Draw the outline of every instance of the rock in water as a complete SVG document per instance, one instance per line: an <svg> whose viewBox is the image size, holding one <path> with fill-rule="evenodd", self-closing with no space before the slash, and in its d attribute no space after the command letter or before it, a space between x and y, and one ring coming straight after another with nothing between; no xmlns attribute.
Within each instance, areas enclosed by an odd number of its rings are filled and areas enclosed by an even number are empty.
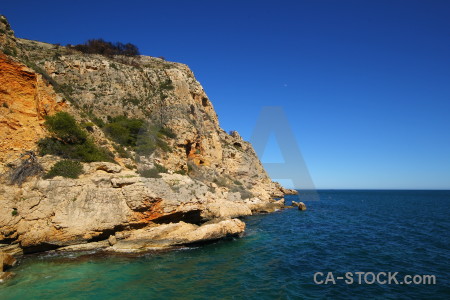
<svg viewBox="0 0 450 300"><path fill-rule="evenodd" d="M0 272L0 283L1 283L10 278L14 276L15 274L11 272Z"/></svg>
<svg viewBox="0 0 450 300"><path fill-rule="evenodd" d="M5 253L0 253L0 271L2 271L6 268L13 267L17 262L17 261L12 255Z"/></svg>
<svg viewBox="0 0 450 300"><path fill-rule="evenodd" d="M291 205L294 207L298 207L299 205L299 203L295 201L294 202L293 200Z"/></svg>
<svg viewBox="0 0 450 300"><path fill-rule="evenodd" d="M13 267L17 262L17 261L12 255L5 253L0 253L0 283L14 276L14 273L10 272L4 272L2 271L6 268Z"/></svg>
<svg viewBox="0 0 450 300"><path fill-rule="evenodd" d="M302 211L305 211L307 209L305 204L303 202L299 202L298 205L298 209Z"/></svg>
<svg viewBox="0 0 450 300"><path fill-rule="evenodd" d="M110 235L108 239L108 241L110 245L111 246L115 245L117 243L117 239L114 235Z"/></svg>

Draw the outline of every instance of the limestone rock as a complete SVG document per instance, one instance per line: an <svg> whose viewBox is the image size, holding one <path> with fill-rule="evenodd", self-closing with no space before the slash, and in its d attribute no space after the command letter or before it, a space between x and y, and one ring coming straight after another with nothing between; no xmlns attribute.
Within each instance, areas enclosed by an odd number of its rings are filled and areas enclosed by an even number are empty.
<svg viewBox="0 0 450 300"><path fill-rule="evenodd" d="M71 251L69 252L76 251L88 251L104 249L110 246L110 244L106 241L102 241L98 242L94 242L79 244L72 245L59 248L54 251L60 252L64 252Z"/></svg>
<svg viewBox="0 0 450 300"><path fill-rule="evenodd" d="M299 205L299 203L295 201L294 202L293 200L291 205L294 207L298 207Z"/></svg>
<svg viewBox="0 0 450 300"><path fill-rule="evenodd" d="M257 213L270 213L284 208L284 199L281 199L277 201L262 201L262 200L258 198L254 198L252 199L246 200L245 202L252 212Z"/></svg>
<svg viewBox="0 0 450 300"><path fill-rule="evenodd" d="M116 244L117 243L117 239L114 235L110 235L108 239L108 242L110 246L112 246Z"/></svg>
<svg viewBox="0 0 450 300"><path fill-rule="evenodd" d="M121 252L130 252L145 251L155 249L160 249L178 245L185 245L195 243L212 241L229 236L237 236L243 233L245 229L245 224L241 221L237 219L219 221L215 223L199 226L183 222L173 223L156 226L133 231L124 239L118 241L114 246L110 247L110 251Z"/></svg>
<svg viewBox="0 0 450 300"><path fill-rule="evenodd" d="M252 211L246 204L237 202L227 201L220 201L215 202L206 204L206 209L202 212L202 216L206 219L223 218L233 218L241 216L247 216L252 215Z"/></svg>
<svg viewBox="0 0 450 300"><path fill-rule="evenodd" d="M9 254L13 256L19 256L23 254L23 250L21 249L19 244L0 244L0 253L5 253Z"/></svg>
<svg viewBox="0 0 450 300"><path fill-rule="evenodd" d="M183 244L185 244L215 240L225 237L230 236L237 236L241 234L245 231L245 223L237 219L227 220L221 221L217 223L203 225L199 227L195 230L188 233L184 238Z"/></svg>
<svg viewBox="0 0 450 300"><path fill-rule="evenodd" d="M0 283L2 283L7 280L13 277L15 274L11 272L0 272Z"/></svg>
<svg viewBox="0 0 450 300"><path fill-rule="evenodd" d="M157 134L167 147L158 147L150 154L130 162L130 158L114 157L117 164L104 162L84 163L84 174L77 179L57 177L52 179L30 178L20 187L0 183L0 243L14 243L26 252L35 252L49 250L76 250L102 248L123 250L162 247L215 239L241 233L246 226L240 221L224 219L250 215L255 212L271 212L284 207L284 201L271 200L291 192L270 179L251 144L243 140L237 132L226 133L219 125L219 121L211 101L191 70L185 65L145 56L133 57L107 57L99 55L86 55L71 48L17 38L7 24L0 18L0 90L0 173L23 152L34 149L38 140L49 135L43 126L44 118L61 110L69 111L79 122L90 123L96 118L107 121L108 117L127 116L142 119L156 126L173 131L176 135ZM89 124L89 135L96 144L114 152L114 144L98 126ZM164 166L168 171L152 178L141 177L133 168L152 168L158 165ZM61 158L45 155L39 159L46 172ZM89 243L112 234L119 240ZM88 107L91 114L87 115L76 107ZM4 55L8 49L18 50L14 55ZM132 158L138 156L130 149L126 149ZM198 225L217 218L221 221ZM143 139L156 137L138 136ZM21 61L35 69L25 66Z"/></svg>
<svg viewBox="0 0 450 300"><path fill-rule="evenodd" d="M109 173L119 173L122 171L122 167L119 165L113 163L105 162L93 162L95 163L86 164L84 165L85 169L85 173L90 173L99 170Z"/></svg>
<svg viewBox="0 0 450 300"><path fill-rule="evenodd" d="M0 253L0 272L4 270L5 268L9 268L15 266L15 265L17 262L17 261L12 255L5 253Z"/></svg>
<svg viewBox="0 0 450 300"><path fill-rule="evenodd" d="M282 187L280 189L283 194L288 195L297 195L298 193L298 191L294 189L289 189Z"/></svg>
<svg viewBox="0 0 450 300"><path fill-rule="evenodd" d="M116 188L121 188L125 186L133 184L139 181L139 177L135 176L123 176L121 177L115 177L111 179L112 186Z"/></svg>
<svg viewBox="0 0 450 300"><path fill-rule="evenodd" d="M307 209L305 204L303 202L299 202L298 205L298 209L302 211L305 211Z"/></svg>

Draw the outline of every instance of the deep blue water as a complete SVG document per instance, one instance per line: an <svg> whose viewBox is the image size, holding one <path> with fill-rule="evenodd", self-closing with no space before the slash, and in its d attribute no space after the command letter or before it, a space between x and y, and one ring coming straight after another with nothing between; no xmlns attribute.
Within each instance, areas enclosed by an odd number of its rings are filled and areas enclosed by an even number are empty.
<svg viewBox="0 0 450 300"><path fill-rule="evenodd" d="M320 201L305 201L309 210L302 212L292 208L271 214L246 217L247 231L243 238L223 241L196 248L189 248L172 252L147 254L139 257L73 255L58 256L46 255L26 257L14 271L19 274L12 280L0 286L0 299L230 299L311 299L320 298L343 299L354 298L403 299L450 299L449 263L450 233L450 191L319 191ZM404 285L356 284L348 285L338 280L336 284L320 285L314 284L313 278L314 272L334 272L335 276L341 276L346 272L399 272L398 279L407 274L430 274L436 276L437 285ZM293 196L288 196L286 200L298 200Z"/></svg>

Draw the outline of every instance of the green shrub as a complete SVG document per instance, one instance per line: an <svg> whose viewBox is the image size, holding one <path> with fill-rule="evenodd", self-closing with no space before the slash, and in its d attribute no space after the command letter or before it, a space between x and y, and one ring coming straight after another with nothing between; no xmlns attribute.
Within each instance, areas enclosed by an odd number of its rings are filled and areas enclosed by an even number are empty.
<svg viewBox="0 0 450 300"><path fill-rule="evenodd" d="M159 173L166 173L168 172L167 168L166 168L163 166L157 163L154 163L155 169L158 170Z"/></svg>
<svg viewBox="0 0 450 300"><path fill-rule="evenodd" d="M50 169L48 173L44 175L44 178L49 179L47 178L52 178L56 176L63 176L63 177L76 179L77 178L83 173L83 168L81 163L77 161L65 160L63 160L58 162Z"/></svg>
<svg viewBox="0 0 450 300"><path fill-rule="evenodd" d="M187 171L182 169L180 170L175 171L176 174L185 175L187 174Z"/></svg>
<svg viewBox="0 0 450 300"><path fill-rule="evenodd" d="M242 199L246 199L254 197L254 196L251 192L247 190L242 186L235 186L229 191L234 192L239 192L241 196Z"/></svg>
<svg viewBox="0 0 450 300"><path fill-rule="evenodd" d="M136 145L138 135L142 129L144 125L144 121L140 119L128 118L124 116L119 116L117 117L110 118L110 123L105 126L105 132L109 135L111 139L120 144L124 146L128 146L135 147Z"/></svg>
<svg viewBox="0 0 450 300"><path fill-rule="evenodd" d="M242 190L240 191L241 197L242 199L246 199L253 198L254 196L250 191L246 190Z"/></svg>
<svg viewBox="0 0 450 300"><path fill-rule="evenodd" d="M139 155L146 156L150 155L155 151L157 147L155 141L154 143L153 139L147 138L145 139L139 139L139 140L135 149L138 154Z"/></svg>
<svg viewBox="0 0 450 300"><path fill-rule="evenodd" d="M152 169L143 169L137 172L142 176L148 178L161 178L160 172L155 168L150 168Z"/></svg>
<svg viewBox="0 0 450 300"><path fill-rule="evenodd" d="M55 138L43 138L38 142L39 154L44 155L49 154L59 156L68 159L75 159L80 160L85 162L106 161L114 162L113 155L106 150L98 147L94 143L91 139L87 139L84 143L80 144L66 144Z"/></svg>
<svg viewBox="0 0 450 300"><path fill-rule="evenodd" d="M100 128L102 128L106 125L104 121L100 118L93 116L90 117L93 122L96 125Z"/></svg>
<svg viewBox="0 0 450 300"><path fill-rule="evenodd" d="M157 139L157 146L162 150L164 151L162 152L172 152L172 148L163 140Z"/></svg>
<svg viewBox="0 0 450 300"><path fill-rule="evenodd" d="M229 184L226 178L222 177L218 177L213 180L214 184L215 182L218 186L225 187L229 187Z"/></svg>
<svg viewBox="0 0 450 300"><path fill-rule="evenodd" d="M94 128L95 124L92 122L83 122L81 125L81 127L88 131L89 132L94 132Z"/></svg>
<svg viewBox="0 0 450 300"><path fill-rule="evenodd" d="M57 112L54 116L50 116L46 117L45 125L51 133L52 132L59 140L65 143L74 144L80 144L86 141L87 137L87 133L81 129L74 119L69 113L65 112Z"/></svg>
<svg viewBox="0 0 450 300"><path fill-rule="evenodd" d="M69 95L74 93L74 89L72 85L68 84L61 84L59 85L60 89L69 94Z"/></svg>
<svg viewBox="0 0 450 300"><path fill-rule="evenodd" d="M134 150L140 155L147 156L151 154L159 147L164 152L172 152L171 147L162 139L166 137L175 138L176 136L170 129L149 125L140 119L130 118L123 116L116 117L108 117L109 123L104 128L107 135L115 142L123 146L129 147Z"/></svg>
<svg viewBox="0 0 450 300"><path fill-rule="evenodd" d="M113 147L119 155L120 157L125 158L130 158L130 154L125 150L123 146L114 144Z"/></svg>
<svg viewBox="0 0 450 300"><path fill-rule="evenodd" d="M14 216L18 215L18 212L16 208L13 208L12 213L11 211L12 216Z"/></svg>
<svg viewBox="0 0 450 300"><path fill-rule="evenodd" d="M139 105L141 101L142 100L140 100L136 98L126 98L122 100L123 105L131 104L134 105Z"/></svg>
<svg viewBox="0 0 450 300"><path fill-rule="evenodd" d="M106 150L96 146L92 139L88 137L87 132L82 129L71 115L65 112L59 112L53 116L47 117L45 123L45 124L48 129L54 136L41 139L38 143L38 147L40 155L44 155L48 154L55 155L65 158L79 160L87 162L102 161L113 161L113 155Z"/></svg>
<svg viewBox="0 0 450 300"><path fill-rule="evenodd" d="M138 171L139 174L144 177L149 178L161 178L160 172L161 173L167 173L168 169L163 166L157 163L154 163L154 167L152 168L142 169Z"/></svg>
<svg viewBox="0 0 450 300"><path fill-rule="evenodd" d="M102 39L91 39L82 44L75 45L70 47L79 51L83 53L90 54L98 54L103 55L107 57L113 57L114 55L135 56L140 55L138 47L130 43L122 44L124 43L118 42L114 43L106 41Z"/></svg>
<svg viewBox="0 0 450 300"><path fill-rule="evenodd" d="M166 80L160 84L160 89L163 90L173 90L174 88L174 87L171 80L169 79Z"/></svg>
<svg viewBox="0 0 450 300"><path fill-rule="evenodd" d="M17 50L14 48L5 47L3 50L3 53L9 56L17 57Z"/></svg>
<svg viewBox="0 0 450 300"><path fill-rule="evenodd" d="M166 127L163 127L159 129L159 132L163 135L169 138L173 139L177 137L177 136L171 129Z"/></svg>

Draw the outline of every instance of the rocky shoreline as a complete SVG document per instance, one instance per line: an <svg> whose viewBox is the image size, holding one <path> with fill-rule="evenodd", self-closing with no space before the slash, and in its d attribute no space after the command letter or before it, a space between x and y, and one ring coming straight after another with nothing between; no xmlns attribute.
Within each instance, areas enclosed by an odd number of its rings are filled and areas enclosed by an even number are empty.
<svg viewBox="0 0 450 300"><path fill-rule="evenodd" d="M237 131L225 132L221 127L212 103L188 66L158 58L140 55L105 55L80 51L80 47L54 45L35 41L17 38L5 17L0 17L0 252L17 257L31 253L100 250L106 253L139 253L205 243L225 238L242 236L246 224L238 218L258 213L269 213L284 208L284 195L296 193L271 180L250 143L244 140Z"/></svg>
<svg viewBox="0 0 450 300"><path fill-rule="evenodd" d="M245 230L245 223L237 218L260 213L269 213L285 208L284 198L277 200L273 198L263 201L256 197L242 200L239 193L215 186L213 191L204 183L181 174L162 174L161 178L145 178L133 171L127 170L113 163L92 163L84 165L85 174L77 180L60 177L49 179L36 178L24 183L22 187L3 185L0 188L4 197L1 220L5 224L2 228L2 241L9 239L13 242L0 244L0 252L20 257L21 255L49 251L63 252L100 250L106 253L141 253L150 251L175 249L179 247L205 243L225 238L242 236ZM283 190L292 194L297 191ZM16 215L8 213L16 210Z"/></svg>

